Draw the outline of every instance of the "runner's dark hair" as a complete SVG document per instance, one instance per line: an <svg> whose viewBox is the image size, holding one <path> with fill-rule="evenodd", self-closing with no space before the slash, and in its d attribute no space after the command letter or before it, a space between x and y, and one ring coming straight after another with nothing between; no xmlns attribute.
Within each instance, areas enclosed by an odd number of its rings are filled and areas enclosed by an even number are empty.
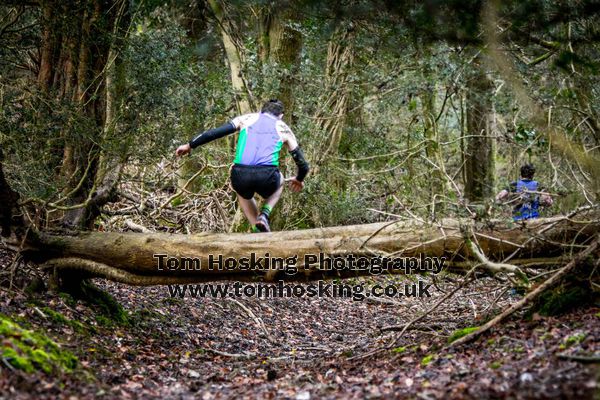
<svg viewBox="0 0 600 400"><path fill-rule="evenodd" d="M276 99L271 99L266 102L263 106L261 110L262 113L268 113L276 117L284 113L284 106L282 102L280 100Z"/></svg>
<svg viewBox="0 0 600 400"><path fill-rule="evenodd" d="M535 173L535 168L533 164L528 163L523 165L520 170L521 176L522 178L529 179L533 179L533 177Z"/></svg>

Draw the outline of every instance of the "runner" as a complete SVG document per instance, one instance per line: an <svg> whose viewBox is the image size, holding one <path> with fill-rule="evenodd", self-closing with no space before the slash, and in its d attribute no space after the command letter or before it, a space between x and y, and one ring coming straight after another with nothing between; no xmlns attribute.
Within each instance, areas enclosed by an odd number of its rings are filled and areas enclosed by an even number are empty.
<svg viewBox="0 0 600 400"><path fill-rule="evenodd" d="M305 158L293 132L282 120L284 109L283 103L278 100L270 100L264 104L260 113L252 113L239 116L219 127L202 133L193 138L189 143L179 146L176 151L177 156L188 154L191 150L214 140L231 134L239 130L240 132L236 148L236 152L230 177L232 186L236 192L239 204L252 227L253 232L270 232L270 214L279 200L283 190L284 179L279 170L279 151L285 145L297 165L298 170L296 176L288 180L290 187L296 193L304 188L304 179L309 171L309 165ZM255 192L265 200L260 212L254 198Z"/></svg>

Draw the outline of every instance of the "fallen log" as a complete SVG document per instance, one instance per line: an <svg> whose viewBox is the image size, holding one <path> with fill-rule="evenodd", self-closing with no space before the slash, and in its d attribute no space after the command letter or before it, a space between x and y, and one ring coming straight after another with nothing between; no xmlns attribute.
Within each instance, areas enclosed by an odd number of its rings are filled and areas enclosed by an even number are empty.
<svg viewBox="0 0 600 400"><path fill-rule="evenodd" d="M371 274L373 270L357 268L353 270L327 267L327 260L343 259L347 264L349 258L382 259L392 260L428 257L443 259L445 268L464 268L481 258L469 244L469 235L474 235L480 249L489 260L501 262L510 256L512 264L517 265L529 259L554 257L578 250L599 230L600 222L597 214L587 211L576 215L532 220L520 223L501 221L478 222L471 220L445 219L434 224L413 220L256 234L242 234L204 233L192 235L157 233L80 232L70 235L39 232L27 240L4 240L5 245L15 248L19 247L23 257L44 267L60 271L81 271L90 276L101 277L134 285L151 285L230 280L248 281L281 279L291 281L320 279L326 277L344 277ZM404 269L388 270L393 273L406 273L406 264ZM252 265L252 258L262 260Z"/></svg>

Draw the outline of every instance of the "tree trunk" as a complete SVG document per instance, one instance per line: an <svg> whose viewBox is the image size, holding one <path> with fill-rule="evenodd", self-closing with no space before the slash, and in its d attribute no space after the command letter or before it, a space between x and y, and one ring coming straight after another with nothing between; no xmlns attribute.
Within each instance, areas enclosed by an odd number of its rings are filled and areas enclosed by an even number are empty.
<svg viewBox="0 0 600 400"><path fill-rule="evenodd" d="M226 18L226 14L223 9L223 5L220 0L207 0L208 4L212 11L219 25L222 37L223 44L230 70L232 87L234 91L237 109L238 114L247 114L255 111L256 105L255 105L243 71L244 64L243 59L242 45L236 37L236 30L232 22ZM234 216L229 230L232 232L239 229L243 220L242 210L238 208ZM235 135L236 141L238 135Z"/></svg>
<svg viewBox="0 0 600 400"><path fill-rule="evenodd" d="M294 94L294 87L293 78L297 71L301 48L302 48L302 34L288 23L295 20L297 16L293 8L279 5L270 5L268 9L263 11L263 16L260 22L260 50L259 55L262 63L276 66L279 73L279 86L278 93L274 96L283 102L286 110L284 116L284 120L290 124L294 122L293 114L295 101Z"/></svg>
<svg viewBox="0 0 600 400"><path fill-rule="evenodd" d="M467 103L467 118L468 137L467 141L465 196L472 202L482 201L493 196L495 172L495 146L494 133L492 129L494 115L491 98L492 84L484 72L480 68L468 82Z"/></svg>
<svg viewBox="0 0 600 400"><path fill-rule="evenodd" d="M439 140L437 121L436 99L437 97L437 87L430 68L426 66L423 72L423 76L427 85L421 93L421 99L423 114L423 120L424 136L426 140L425 147L426 156L431 163L426 165L431 170L430 179L430 193L431 203L434 208L433 212L439 212L443 203L435 195L443 197L445 194L445 187L444 183L445 167ZM426 54L424 58L429 58L430 54Z"/></svg>
<svg viewBox="0 0 600 400"><path fill-rule="evenodd" d="M57 40L58 31L56 28L56 16L54 15L57 4L52 0L40 1L41 8L42 44L40 50L40 67L38 73L38 85L42 92L47 93L53 80L54 71L53 66Z"/></svg>
<svg viewBox="0 0 600 400"><path fill-rule="evenodd" d="M324 152L321 148L317 149L320 154L312 159L317 160L317 165L312 174L317 173L319 165L323 164L328 157L337 154L345 124L351 92L348 80L349 72L354 60L354 43L355 32L353 24L349 23L336 29L329 42L325 76L326 80L324 91L326 98L322 101L323 107L316 116L321 129L329 135L326 143Z"/></svg>
<svg viewBox="0 0 600 400"><path fill-rule="evenodd" d="M219 0L208 0L208 3L214 14L220 27L223 44L230 69L232 85L235 93L236 102L239 114L244 114L252 112L255 108L249 88L243 72L243 55L240 48L241 46L236 43L235 30L232 23L226 18L222 5Z"/></svg>
<svg viewBox="0 0 600 400"><path fill-rule="evenodd" d="M229 234L207 233L193 235L154 233L83 232L58 234L37 231L26 225L17 207L18 195L12 190L4 177L0 151L0 199L1 245L20 252L25 259L71 276L74 272L78 277L95 276L136 285L150 285L223 280L271 280L275 279L300 280L363 275L370 274L368 270L357 271L319 268L318 257L313 264L307 262L307 256L318 256L322 252L325 256L404 257L447 257L446 266L471 267L465 260L481 259L483 255L492 261L510 258L513 264L528 262L533 258L545 258L566 255L574 248L595 236L600 229L600 215L596 212L579 210L578 218L575 211L568 216L530 220L517 224L512 222L444 219L434 225L415 220L256 234ZM253 255L264 258L292 258L287 265L299 268L296 274L288 274L275 264L262 264L262 270L243 268L242 259ZM218 262L220 257L231 262L232 268L210 268L211 257ZM174 258L179 268L165 260L161 269L158 254ZM180 267L188 257L188 268ZM480 250L474 249L475 238ZM193 263L193 259L198 259L198 268ZM403 273L402 269L388 272Z"/></svg>
<svg viewBox="0 0 600 400"><path fill-rule="evenodd" d="M125 72L126 67L122 59L122 54L125 44L126 32L130 22L131 15L123 8L118 11L112 33L114 38L110 45L107 57L105 79L105 109L101 143L112 143L119 142L120 133L117 126L117 113L121 109L124 98ZM94 220L100 213L100 207L117 197L115 191L128 156L127 144L123 144L119 150L118 154L111 153L107 150L99 154L97 172L94 178L94 191L91 204L88 208L89 219Z"/></svg>

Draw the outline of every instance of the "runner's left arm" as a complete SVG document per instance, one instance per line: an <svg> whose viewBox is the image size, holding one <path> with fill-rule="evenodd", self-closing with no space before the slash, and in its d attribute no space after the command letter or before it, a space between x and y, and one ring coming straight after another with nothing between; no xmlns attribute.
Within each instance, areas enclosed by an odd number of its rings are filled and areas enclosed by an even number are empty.
<svg viewBox="0 0 600 400"><path fill-rule="evenodd" d="M543 193L544 194L540 194L539 199L540 205L548 207L553 205L553 199L551 195ZM537 189L541 192L546 192L546 188L545 187L541 187Z"/></svg>
<svg viewBox="0 0 600 400"><path fill-rule="evenodd" d="M230 121L216 128L211 129L206 131L199 134L191 140L190 140L189 144L192 149L228 135L234 133L238 129L234 123Z"/></svg>

